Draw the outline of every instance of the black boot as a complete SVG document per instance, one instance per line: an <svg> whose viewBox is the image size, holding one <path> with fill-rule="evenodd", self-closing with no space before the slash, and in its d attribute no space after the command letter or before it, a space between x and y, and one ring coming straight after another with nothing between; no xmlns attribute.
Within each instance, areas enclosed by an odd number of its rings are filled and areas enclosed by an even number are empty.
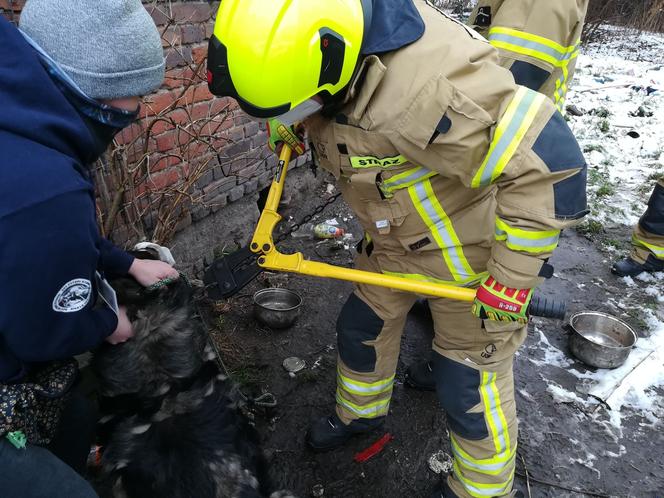
<svg viewBox="0 0 664 498"><path fill-rule="evenodd" d="M385 417L379 417L371 419L358 419L353 421L348 425L344 425L335 412L332 416L321 418L314 422L308 431L306 439L309 446L316 451L327 451L338 447L342 445L353 436L371 432L381 427L384 423Z"/></svg>
<svg viewBox="0 0 664 498"><path fill-rule="evenodd" d="M626 258L615 263L611 269L612 273L622 277L628 276L632 277L644 272L655 272L664 271L664 260L660 260L651 255L650 254L645 263L641 264L630 258Z"/></svg>
<svg viewBox="0 0 664 498"><path fill-rule="evenodd" d="M436 383L432 369L432 363L429 361L423 361L409 366L406 372L405 382L407 386L420 390L429 391L435 391L436 387Z"/></svg>
<svg viewBox="0 0 664 498"><path fill-rule="evenodd" d="M456 494L450 489L447 483L447 479L443 479L439 485L435 489L430 498L458 498ZM513 495L513 498L525 498L523 492L516 490Z"/></svg>

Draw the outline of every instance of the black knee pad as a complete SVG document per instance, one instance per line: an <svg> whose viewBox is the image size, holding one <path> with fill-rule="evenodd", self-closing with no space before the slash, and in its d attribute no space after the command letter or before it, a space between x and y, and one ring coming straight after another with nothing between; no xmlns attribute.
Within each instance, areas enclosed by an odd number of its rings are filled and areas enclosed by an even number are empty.
<svg viewBox="0 0 664 498"><path fill-rule="evenodd" d="M472 440L480 440L488 437L488 431L483 413L468 413L468 411L478 404L481 400L479 388L481 383L481 373L476 370L434 352L433 359L433 372L436 379L437 392L441 406L446 411L449 427L452 431L465 439Z"/></svg>
<svg viewBox="0 0 664 498"><path fill-rule="evenodd" d="M358 372L371 372L375 370L376 364L376 354L374 346L366 346L363 342L377 339L385 323L370 307L353 293L345 304L337 320L337 335L339 355L344 363L350 368Z"/></svg>

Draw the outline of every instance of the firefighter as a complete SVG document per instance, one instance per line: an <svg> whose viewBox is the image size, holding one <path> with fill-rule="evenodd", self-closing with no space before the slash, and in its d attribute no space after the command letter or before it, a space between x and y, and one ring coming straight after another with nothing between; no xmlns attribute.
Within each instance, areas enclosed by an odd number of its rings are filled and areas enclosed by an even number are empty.
<svg viewBox="0 0 664 498"><path fill-rule="evenodd" d="M648 208L636 226L632 235L632 243L633 247L629 257L616 262L612 268L612 272L622 277L627 276L635 276L643 272L653 272L664 271L664 178L660 178L652 193L648 203Z"/></svg>
<svg viewBox="0 0 664 498"><path fill-rule="evenodd" d="M500 64L511 71L517 84L536 90L551 98L560 112L563 112L567 90L573 76L579 51L580 40L589 0L480 0L470 17L470 25L487 39L500 51Z"/></svg>
<svg viewBox="0 0 664 498"><path fill-rule="evenodd" d="M550 98L560 112L564 112L564 105L569 83L572 79L579 50L580 40L589 0L560 0L555 2L546 0L480 0L469 18L469 25L486 38L498 49L501 65L511 71L516 83L537 91ZM409 366L406 373L406 385L421 390L435 390L432 361L422 361ZM414 311L427 313L426 303L418 300Z"/></svg>
<svg viewBox="0 0 664 498"><path fill-rule="evenodd" d="M421 0L225 0L220 6L209 51L209 83L213 94L233 97L249 115L270 120L271 143L298 141L290 124L303 118L317 163L337 177L339 187L366 231L356 266L360 269L413 279L478 288L473 304L429 298L435 329L433 364L439 399L447 414L455 462L453 472L433 494L437 497L519 496L513 490L517 434L512 364L514 354L526 337L527 309L534 288L552 271L545 262L557 245L560 230L576 223L585 213L585 161L563 117L543 95L515 84L510 72L498 65L497 52L482 38ZM335 412L314 422L306 437L314 450L329 450L344 444L350 437L380 428L388 413L403 326L417 295L360 284L342 308L337 325L339 357Z"/></svg>

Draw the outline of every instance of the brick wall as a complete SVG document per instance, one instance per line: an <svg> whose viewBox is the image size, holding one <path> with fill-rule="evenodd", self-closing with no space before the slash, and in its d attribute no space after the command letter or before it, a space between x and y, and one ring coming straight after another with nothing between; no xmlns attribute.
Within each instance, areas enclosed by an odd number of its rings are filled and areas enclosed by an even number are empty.
<svg viewBox="0 0 664 498"><path fill-rule="evenodd" d="M167 68L165 83L158 92L145 97L140 122L116 136L118 147L107 156L98 171L100 222L116 243L123 245L141 238L158 238L165 233L163 225L169 223L174 233L269 185L277 160L265 147L266 137L263 124L250 120L231 99L215 98L209 93L205 79L207 42L212 32L218 2L156 0L144 3L161 32ZM16 22L25 0L0 0L0 13ZM176 206L168 204L185 189ZM304 163L306 158L300 158L297 165Z"/></svg>

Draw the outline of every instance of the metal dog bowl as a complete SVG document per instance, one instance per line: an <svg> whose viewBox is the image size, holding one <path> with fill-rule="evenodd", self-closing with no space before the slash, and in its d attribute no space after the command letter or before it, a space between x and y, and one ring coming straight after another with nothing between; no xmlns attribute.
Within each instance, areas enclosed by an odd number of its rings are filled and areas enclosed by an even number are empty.
<svg viewBox="0 0 664 498"><path fill-rule="evenodd" d="M633 329L620 320L610 315L599 312L584 311L573 314L569 321L572 332L569 341L571 351L578 359L589 365L600 368L617 368L625 362L632 348L636 344L637 336Z"/></svg>
<svg viewBox="0 0 664 498"><path fill-rule="evenodd" d="M269 288L258 291L254 295L254 315L259 322L272 328L286 328L292 325L299 315L302 302L302 298L294 292L283 288Z"/></svg>

